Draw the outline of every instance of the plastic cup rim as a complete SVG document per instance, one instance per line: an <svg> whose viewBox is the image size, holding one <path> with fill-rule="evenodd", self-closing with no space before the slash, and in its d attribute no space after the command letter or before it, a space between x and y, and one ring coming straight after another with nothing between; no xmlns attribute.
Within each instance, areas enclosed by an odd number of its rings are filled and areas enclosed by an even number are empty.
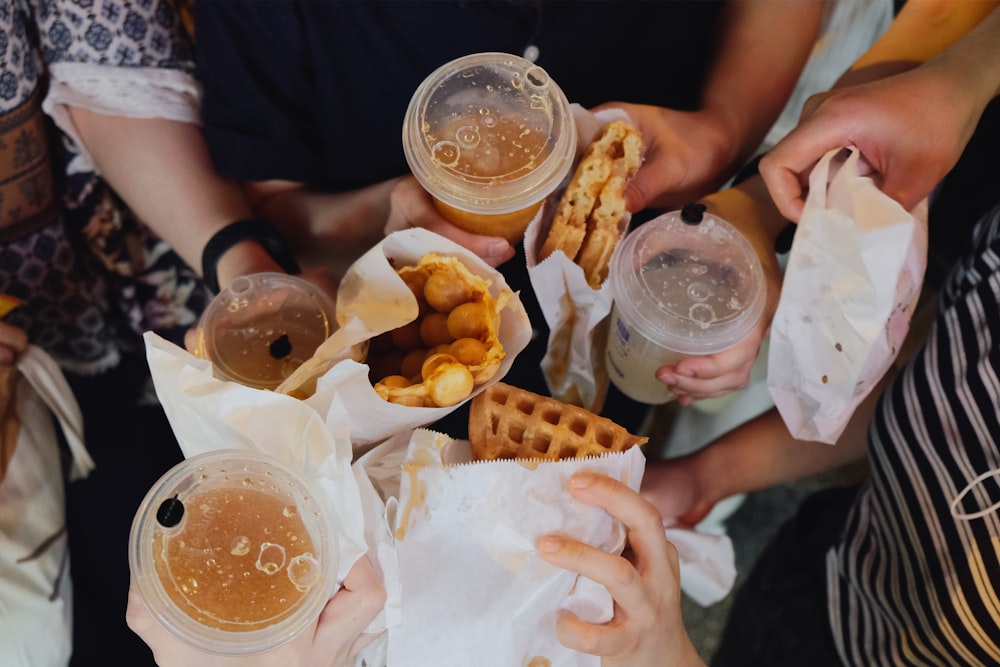
<svg viewBox="0 0 1000 667"><path fill-rule="evenodd" d="M652 319L644 314L626 295L624 286L617 280L613 278L608 281L612 292L613 308L625 313L629 324L648 340L661 348L684 355L701 355L718 353L731 348L743 341L758 323L765 304L766 288L763 269L749 242L725 220L706 214L718 224L726 225L733 234L734 241L741 246L750 260L751 272L756 279L756 288L741 316L728 319L715 326L710 325L704 328L705 335L694 338L664 330ZM656 227L650 227L660 218L654 218L627 234L613 251L610 275L631 275L619 269L626 260L626 254L648 234L653 233ZM657 314L672 317L661 310ZM684 318L671 316L679 320Z"/></svg>
<svg viewBox="0 0 1000 667"><path fill-rule="evenodd" d="M139 597L154 620L176 638L189 646L215 654L233 656L258 654L278 647L297 637L321 612L326 603L335 591L339 540L332 522L333 508L328 496L316 482L273 456L257 451L238 449L221 449L195 455L180 462L167 471L148 491L134 516L129 535L129 566ZM316 523L323 535L313 540L318 552L317 557L326 566L321 568L321 578L292 612L271 626L251 631L230 631L203 625L184 612L167 594L156 571L152 553L152 537L143 527L144 519L155 522L156 500L163 498L161 490L177 483L199 466L231 459L247 460L268 465L299 487L303 494L318 505L317 515L323 518Z"/></svg>
<svg viewBox="0 0 1000 667"><path fill-rule="evenodd" d="M405 114L402 129L402 141L405 156L412 173L424 189L449 206L473 214L505 214L525 209L541 202L559 187L573 167L577 143L576 129L569 103L563 91L542 67L517 55L504 52L491 51L472 54L455 59L440 66L427 76L412 95ZM541 165L520 177L503 182L499 196L487 191L482 185L444 178L425 146L415 120L435 84L460 69L477 65L498 64L498 61L521 65L527 71L535 69L545 72L553 105L553 124L563 117L562 128L551 152Z"/></svg>

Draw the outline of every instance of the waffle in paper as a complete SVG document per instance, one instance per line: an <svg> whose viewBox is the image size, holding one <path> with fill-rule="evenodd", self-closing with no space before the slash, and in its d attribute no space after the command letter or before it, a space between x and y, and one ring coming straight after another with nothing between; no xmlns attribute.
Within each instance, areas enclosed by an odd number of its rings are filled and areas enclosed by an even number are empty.
<svg viewBox="0 0 1000 667"><path fill-rule="evenodd" d="M521 459L554 460L594 456L623 451L635 445L644 444L649 438L634 435L614 422L582 408L503 383L497 382L475 397L470 406L469 437L473 460Z"/></svg>

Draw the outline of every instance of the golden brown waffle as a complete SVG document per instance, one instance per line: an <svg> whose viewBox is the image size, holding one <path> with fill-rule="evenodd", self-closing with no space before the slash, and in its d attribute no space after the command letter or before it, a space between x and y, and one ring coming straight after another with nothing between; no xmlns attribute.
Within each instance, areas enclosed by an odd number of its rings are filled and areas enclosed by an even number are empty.
<svg viewBox="0 0 1000 667"><path fill-rule="evenodd" d="M626 213L624 193L628 181L638 169L642 160L642 139L638 129L628 122L619 120L606 124L588 147L559 203L550 229L539 253L539 262L558 250L562 250L567 257L581 266L591 287L598 289L607 275L607 266L613 249L623 232L622 221Z"/></svg>
<svg viewBox="0 0 1000 667"><path fill-rule="evenodd" d="M633 435L613 421L572 405L497 381L471 401L469 436L474 460L525 459L556 460L600 455L611 452L621 452L635 445L644 444L648 438Z"/></svg>

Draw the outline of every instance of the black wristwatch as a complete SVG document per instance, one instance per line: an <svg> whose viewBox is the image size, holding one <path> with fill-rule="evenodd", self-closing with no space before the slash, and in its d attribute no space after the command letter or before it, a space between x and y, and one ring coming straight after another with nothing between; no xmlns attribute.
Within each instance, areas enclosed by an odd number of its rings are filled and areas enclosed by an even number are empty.
<svg viewBox="0 0 1000 667"><path fill-rule="evenodd" d="M218 293L220 289L217 272L219 260L223 254L233 246L243 241L250 240L257 242L275 261L283 270L290 274L299 274L300 268L292 253L273 225L263 217L258 219L241 220L231 223L214 234L205 246L202 255L202 274L204 282L213 293Z"/></svg>

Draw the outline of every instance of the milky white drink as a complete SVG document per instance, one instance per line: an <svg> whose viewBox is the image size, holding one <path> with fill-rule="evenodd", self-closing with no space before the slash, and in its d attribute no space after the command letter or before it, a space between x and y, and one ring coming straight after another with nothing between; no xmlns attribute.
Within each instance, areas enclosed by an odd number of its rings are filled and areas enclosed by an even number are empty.
<svg viewBox="0 0 1000 667"><path fill-rule="evenodd" d="M760 263L749 244L736 229L723 220L703 212L703 206L689 205L682 211L670 212L646 223L627 235L617 247L610 266L609 282L614 300L606 355L610 379L623 393L637 401L651 404L666 403L675 397L655 376L657 369L690 356L701 356L723 351L741 342L757 325L764 305L765 287Z"/></svg>

